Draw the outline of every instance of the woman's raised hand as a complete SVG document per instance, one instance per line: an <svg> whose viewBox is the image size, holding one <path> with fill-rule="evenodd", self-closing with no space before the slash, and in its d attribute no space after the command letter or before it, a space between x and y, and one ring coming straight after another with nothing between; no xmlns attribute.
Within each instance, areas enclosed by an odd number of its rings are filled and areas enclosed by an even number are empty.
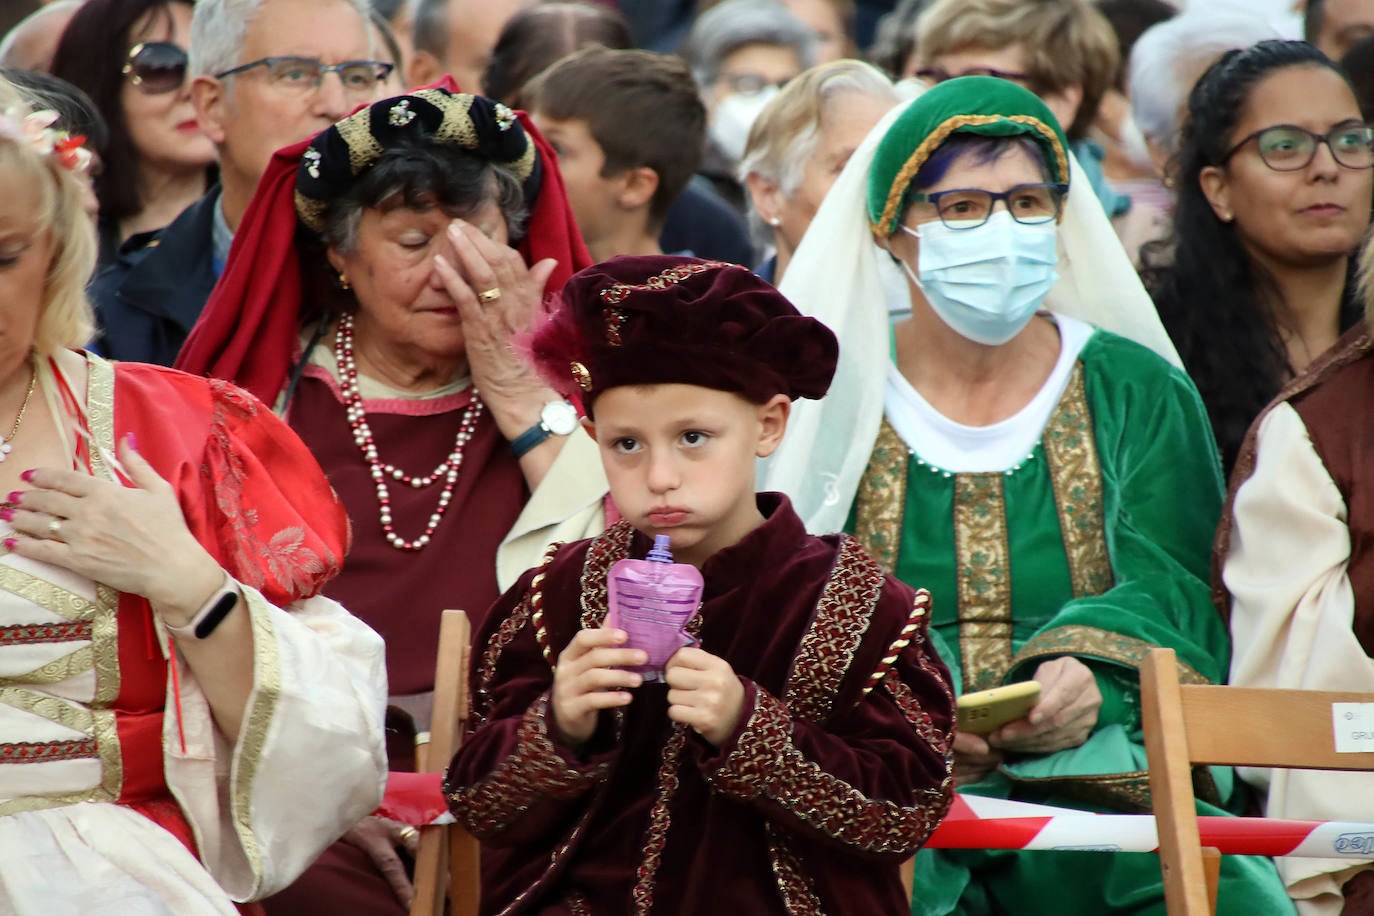
<svg viewBox="0 0 1374 916"><path fill-rule="evenodd" d="M462 219L451 222L448 232L454 261L442 254L435 257L435 270L459 310L465 336L468 361L476 387L507 438L513 438L537 421L540 408L555 396L511 346L511 337L527 329L541 312L545 288L557 262L548 258L527 269L519 252L492 238Z"/></svg>
<svg viewBox="0 0 1374 916"><path fill-rule="evenodd" d="M9 495L18 508L3 510L16 534L4 541L7 549L21 556L56 565L122 592L144 596L168 625L183 626L224 582L224 571L190 533L172 486L137 452L129 436L119 444L119 458L134 486L128 487L69 469L45 468L24 472L30 488Z"/></svg>

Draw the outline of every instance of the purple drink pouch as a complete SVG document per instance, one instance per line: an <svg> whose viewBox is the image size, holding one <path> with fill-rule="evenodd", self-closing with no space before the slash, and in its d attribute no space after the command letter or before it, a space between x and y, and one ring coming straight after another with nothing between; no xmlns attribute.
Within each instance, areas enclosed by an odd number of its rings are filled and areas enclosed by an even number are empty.
<svg viewBox="0 0 1374 916"><path fill-rule="evenodd" d="M647 560L622 559L611 567L608 576L609 607L605 626L624 630L629 635L625 647L641 649L648 653L647 664L633 668L648 682L663 681L663 668L670 657L681 647L695 644L696 640L685 632L685 627L699 606L703 585L701 572L691 565L672 562L667 535L658 535Z"/></svg>

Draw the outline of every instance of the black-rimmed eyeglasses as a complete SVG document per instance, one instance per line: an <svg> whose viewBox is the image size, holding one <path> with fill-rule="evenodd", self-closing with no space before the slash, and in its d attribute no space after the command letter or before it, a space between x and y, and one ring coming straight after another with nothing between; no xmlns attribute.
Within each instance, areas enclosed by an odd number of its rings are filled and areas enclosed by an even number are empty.
<svg viewBox="0 0 1374 916"><path fill-rule="evenodd" d="M180 89L185 81L188 65L188 55L186 50L175 43L164 41L138 43L130 51L121 72L141 92L151 95L166 94Z"/></svg>
<svg viewBox="0 0 1374 916"><path fill-rule="evenodd" d="M993 192L982 189L953 189L910 196L913 202L933 204L942 223L951 229L961 230L977 228L988 221L997 202L1002 201L1015 221L1029 225L1048 223L1058 218L1069 185L1061 183L1033 183L1015 186L1003 192Z"/></svg>
<svg viewBox="0 0 1374 916"><path fill-rule="evenodd" d="M370 95L394 68L394 64L380 61L358 60L329 65L318 59L298 57L267 57L215 74L216 78L221 79L259 68L264 68L272 85L280 90L304 94L318 90L328 72L337 73L346 93L357 95Z"/></svg>
<svg viewBox="0 0 1374 916"><path fill-rule="evenodd" d="M1374 128L1363 123L1349 122L1333 127L1327 134L1316 133L1296 125L1276 125L1253 132L1234 145L1220 160L1223 165L1250 142L1254 141L1261 159L1268 168L1278 171L1296 171L1306 168L1313 160L1320 145L1325 144L1338 164L1351 169L1368 169L1374 166Z"/></svg>

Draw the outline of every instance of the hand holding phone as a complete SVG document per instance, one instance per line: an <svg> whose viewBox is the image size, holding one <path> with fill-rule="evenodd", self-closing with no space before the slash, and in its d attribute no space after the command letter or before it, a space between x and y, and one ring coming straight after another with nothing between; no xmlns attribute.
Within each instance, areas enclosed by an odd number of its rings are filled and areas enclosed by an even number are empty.
<svg viewBox="0 0 1374 916"><path fill-rule="evenodd" d="M1041 685L1035 681L1025 681L962 695L957 701L958 727L965 732L981 735L988 734L1005 724L1025 717L1040 699Z"/></svg>

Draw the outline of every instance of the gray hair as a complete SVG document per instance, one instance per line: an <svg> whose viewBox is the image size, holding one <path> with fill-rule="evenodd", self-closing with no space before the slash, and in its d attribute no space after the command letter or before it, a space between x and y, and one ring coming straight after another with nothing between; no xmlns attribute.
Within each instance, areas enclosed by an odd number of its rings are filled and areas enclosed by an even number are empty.
<svg viewBox="0 0 1374 916"><path fill-rule="evenodd" d="M1210 9L1203 7L1189 7L1185 12L1143 31L1130 53L1128 89L1133 117L1142 134L1162 152L1172 156L1177 147L1190 91L1201 74L1226 51L1248 47L1263 40L1283 37L1261 16L1235 8Z"/></svg>
<svg viewBox="0 0 1374 916"><path fill-rule="evenodd" d="M414 163L403 160L390 163L390 174L382 184L375 183L361 194L353 192L342 194L329 203L325 213L321 237L325 245L346 256L354 254L358 249L360 223L364 210L394 200L406 203L416 195ZM450 213L459 217L469 217L487 202L495 203L507 225L507 231L512 244L525 235L529 214L520 180L505 167L489 161L482 161L482 186L473 186L462 189L474 195L466 207L458 208ZM443 154L430 148L424 155L431 159Z"/></svg>
<svg viewBox="0 0 1374 916"><path fill-rule="evenodd" d="M191 27L189 54L189 71L192 77L213 75L231 69L238 64L249 26L267 0L197 0ZM370 5L369 0L340 0L356 11L367 30L369 44L371 48Z"/></svg>
<svg viewBox="0 0 1374 916"><path fill-rule="evenodd" d="M716 81L722 61L734 51L747 45L762 44L789 47L795 52L804 70L814 64L816 39L814 32L777 0L726 0L705 12L696 20L681 50L704 90Z"/></svg>
<svg viewBox="0 0 1374 916"><path fill-rule="evenodd" d="M751 172L777 184L785 195L790 195L800 186L806 165L819 141L820 122L839 96L861 95L898 104L899 98L891 81L874 66L857 60L846 59L812 69L798 77L766 106L755 123L758 129L751 131L748 145L736 172L742 183ZM798 98L797 93L804 93L808 98Z"/></svg>
<svg viewBox="0 0 1374 916"><path fill-rule="evenodd" d="M448 0L416 0L412 24L412 43L415 50L427 52L441 62L447 57L448 19Z"/></svg>

